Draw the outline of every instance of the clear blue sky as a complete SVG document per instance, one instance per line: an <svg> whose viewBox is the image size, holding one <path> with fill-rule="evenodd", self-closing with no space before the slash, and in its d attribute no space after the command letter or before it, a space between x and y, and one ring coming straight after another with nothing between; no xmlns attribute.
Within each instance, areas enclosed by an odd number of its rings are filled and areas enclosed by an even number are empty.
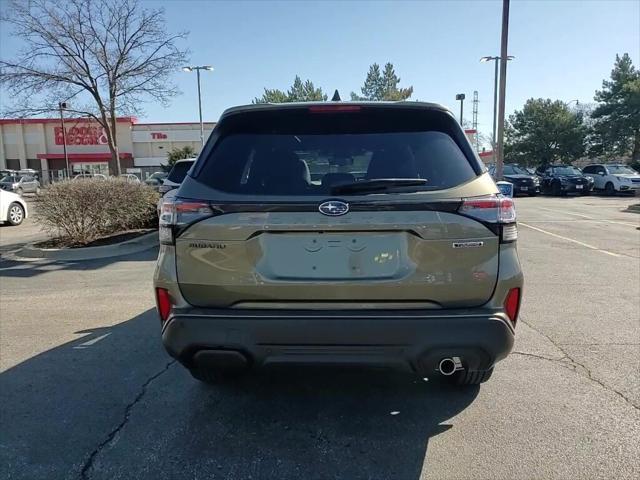
<svg viewBox="0 0 640 480"><path fill-rule="evenodd" d="M289 1L279 2L165 1L142 2L153 7L164 6L169 30L190 30L191 64L212 64L216 71L203 73L203 105L205 120L216 120L222 111L229 106L248 103L266 87L287 89L297 74L312 81L330 94L337 87L345 100L351 90L359 92L370 63L391 61L402 80L401 86L414 85L414 99L443 103L458 112L454 94L464 92L470 100L475 89L479 92L479 129L487 133L491 132L493 64L480 64L480 56L499 54L502 1L455 1L371 2ZM538 97L589 102L611 70L616 53L629 52L636 66L640 66L640 0L565 1L543 0L523 1L511 0L509 53L517 58L510 63L507 78L507 113L519 109L527 98ZM196 75L177 71L175 77L183 94L175 99L169 110L153 104L146 106L146 116L140 121L197 121ZM17 46L6 31L1 31L1 56L9 55ZM471 104L469 100L465 105L465 117L471 118Z"/></svg>

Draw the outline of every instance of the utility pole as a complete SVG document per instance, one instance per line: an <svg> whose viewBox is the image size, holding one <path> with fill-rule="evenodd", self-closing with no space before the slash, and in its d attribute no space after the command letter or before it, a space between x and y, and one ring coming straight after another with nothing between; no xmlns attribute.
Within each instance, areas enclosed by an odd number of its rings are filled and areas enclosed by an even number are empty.
<svg viewBox="0 0 640 480"><path fill-rule="evenodd" d="M456 98L457 101L460 101L460 124L462 127L463 123L463 103L465 98L465 94L463 93L459 94L457 94L455 98Z"/></svg>
<svg viewBox="0 0 640 480"><path fill-rule="evenodd" d="M500 66L499 93L498 113L497 142L496 171L496 179L501 180L503 176L504 148L504 131L505 109L506 83L506 75L508 59L507 50L508 52L508 37L509 15L510 0L503 0L502 22L501 43Z"/></svg>

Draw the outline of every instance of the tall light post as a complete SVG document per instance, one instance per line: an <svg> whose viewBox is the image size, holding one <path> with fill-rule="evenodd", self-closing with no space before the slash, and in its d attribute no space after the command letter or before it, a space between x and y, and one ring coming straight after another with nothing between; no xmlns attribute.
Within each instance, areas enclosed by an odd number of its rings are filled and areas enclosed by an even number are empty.
<svg viewBox="0 0 640 480"><path fill-rule="evenodd" d="M496 178L501 180L503 175L504 147L504 132L505 110L506 82L506 77L508 58L507 52L508 50L508 36L510 0L503 0L501 41L500 62L499 95L498 102L497 154L496 159Z"/></svg>
<svg viewBox="0 0 640 480"><path fill-rule="evenodd" d="M496 123L497 111L498 89L498 79L499 77L498 72L500 56L485 56L480 59L481 63L492 61L494 61L495 65L494 80L494 94L493 109L492 148L495 152L496 146ZM514 56L507 56L507 60L511 60L515 58Z"/></svg>
<svg viewBox="0 0 640 480"><path fill-rule="evenodd" d="M201 95L200 70L212 71L214 70L212 66L208 65L202 66L185 66L182 70L186 72L191 72L195 70L197 73L197 84L198 98L199 112L200 130L201 146L204 147L204 132L202 114Z"/></svg>
<svg viewBox="0 0 640 480"><path fill-rule="evenodd" d="M64 120L63 110L67 109L67 102L59 102L59 108L61 127L62 138L63 146L63 150L66 168L67 177L71 177L66 141L66 136Z"/></svg>
<svg viewBox="0 0 640 480"><path fill-rule="evenodd" d="M455 98L456 98L457 101L460 101L460 124L462 127L463 123L463 103L465 98L465 94L463 93L459 93L461 94L457 94Z"/></svg>

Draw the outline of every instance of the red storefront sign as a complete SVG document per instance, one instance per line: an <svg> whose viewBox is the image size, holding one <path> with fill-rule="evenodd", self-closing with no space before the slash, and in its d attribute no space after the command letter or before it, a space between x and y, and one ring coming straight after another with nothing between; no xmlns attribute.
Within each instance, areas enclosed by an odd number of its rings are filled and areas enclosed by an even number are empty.
<svg viewBox="0 0 640 480"><path fill-rule="evenodd" d="M65 128L66 139L63 138L62 127L55 127L54 129L55 145L62 145L66 141L66 145L105 145L108 143L106 133L104 128L100 126L76 126L68 128Z"/></svg>
<svg viewBox="0 0 640 480"><path fill-rule="evenodd" d="M160 132L151 132L151 135L152 139L166 139L168 138L167 134Z"/></svg>

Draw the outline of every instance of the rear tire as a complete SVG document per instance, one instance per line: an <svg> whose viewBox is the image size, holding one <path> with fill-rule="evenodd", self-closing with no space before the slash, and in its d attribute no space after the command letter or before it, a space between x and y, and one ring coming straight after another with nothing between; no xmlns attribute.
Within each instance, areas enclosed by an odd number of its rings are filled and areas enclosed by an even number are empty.
<svg viewBox="0 0 640 480"><path fill-rule="evenodd" d="M455 384L461 386L478 385L487 381L491 378L494 368L492 367L491 369L487 370L472 371L466 370L459 372L454 377Z"/></svg>
<svg viewBox="0 0 640 480"><path fill-rule="evenodd" d="M18 226L23 222L25 215L24 209L19 203L15 202L10 204L7 213L7 220L10 225L14 226Z"/></svg>
<svg viewBox="0 0 640 480"><path fill-rule="evenodd" d="M614 196L616 192L615 188L612 182L607 182L605 186L605 195L610 196Z"/></svg>
<svg viewBox="0 0 640 480"><path fill-rule="evenodd" d="M556 182L552 184L552 188L551 189L552 195L557 196L561 196L562 194L561 186L560 183Z"/></svg>

